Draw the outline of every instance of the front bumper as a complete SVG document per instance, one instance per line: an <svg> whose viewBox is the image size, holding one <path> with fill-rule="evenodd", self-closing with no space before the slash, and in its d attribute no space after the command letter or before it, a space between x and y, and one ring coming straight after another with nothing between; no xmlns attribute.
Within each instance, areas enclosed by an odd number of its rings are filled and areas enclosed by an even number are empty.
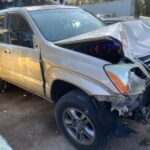
<svg viewBox="0 0 150 150"><path fill-rule="evenodd" d="M95 96L95 97L99 102L102 101L110 102L111 104L111 111L117 110L119 115L120 116L124 116L129 117L127 116L132 116L132 114L133 110L139 107L141 102L143 98L143 94L133 95L123 95L119 94L121 95L109 96Z"/></svg>

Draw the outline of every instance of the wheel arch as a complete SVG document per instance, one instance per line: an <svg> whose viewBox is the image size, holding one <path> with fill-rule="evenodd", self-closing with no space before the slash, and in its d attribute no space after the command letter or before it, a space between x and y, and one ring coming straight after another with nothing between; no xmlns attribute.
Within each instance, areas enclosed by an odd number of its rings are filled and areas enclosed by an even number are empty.
<svg viewBox="0 0 150 150"><path fill-rule="evenodd" d="M66 70L58 68L53 68L47 77L47 85L49 85L49 89L48 87L47 92L49 91L48 95L49 94L51 99L54 103L57 102L60 97L64 95L71 90L75 89L79 89L90 96L97 95L111 95L105 87L94 80L90 78L80 74ZM59 94L58 95L58 96L55 95ZM49 77L51 78L48 78Z"/></svg>
<svg viewBox="0 0 150 150"><path fill-rule="evenodd" d="M56 80L54 80L52 84L50 92L51 98L54 103L57 103L60 98L69 92L73 90L79 90L87 94L88 94L87 92L83 91L84 90L75 85L71 83L58 79Z"/></svg>

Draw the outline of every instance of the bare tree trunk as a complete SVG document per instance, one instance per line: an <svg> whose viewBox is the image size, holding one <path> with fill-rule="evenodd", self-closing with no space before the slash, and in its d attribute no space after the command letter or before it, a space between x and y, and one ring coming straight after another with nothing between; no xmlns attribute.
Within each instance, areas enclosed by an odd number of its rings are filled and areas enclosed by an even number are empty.
<svg viewBox="0 0 150 150"><path fill-rule="evenodd" d="M135 16L137 19L140 15L140 8L139 4L140 6L139 0L136 0L135 3Z"/></svg>

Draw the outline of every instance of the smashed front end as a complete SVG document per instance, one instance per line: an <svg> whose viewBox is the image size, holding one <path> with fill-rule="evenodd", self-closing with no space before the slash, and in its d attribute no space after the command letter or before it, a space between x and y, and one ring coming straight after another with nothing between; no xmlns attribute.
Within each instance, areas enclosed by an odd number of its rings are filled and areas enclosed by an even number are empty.
<svg viewBox="0 0 150 150"><path fill-rule="evenodd" d="M140 111L137 113L141 113L142 116L148 117L149 113L149 112L144 105L143 100L143 95L146 89L149 84L149 80L140 67L140 65L132 64L119 64L117 65L106 65L105 68L106 73L110 79L114 84L121 94L122 96L119 100L117 99L113 101L112 100L112 104L111 111L116 110L119 112L119 116L127 116L125 117L132 116L135 109Z"/></svg>
<svg viewBox="0 0 150 150"><path fill-rule="evenodd" d="M104 70L110 80L115 86L118 90L120 94L112 95L111 97L103 96L96 96L97 101L106 101L111 102L111 111L117 110L120 117L121 116L125 116L127 117L132 116L135 110L139 110L143 117L148 117L150 113L149 109L147 107L144 103L144 99L143 98L149 86L149 81L150 75L147 67L145 67L144 63L136 59L138 57L144 54L149 52L149 48L150 36L148 35L150 30L142 21L130 21L132 22L122 23L116 24L90 33L75 37L65 40L56 42L55 44L60 46L66 49L74 51L81 53L100 59L107 61L110 64L104 66ZM150 59L147 60L150 62ZM143 57L142 60L143 62Z"/></svg>

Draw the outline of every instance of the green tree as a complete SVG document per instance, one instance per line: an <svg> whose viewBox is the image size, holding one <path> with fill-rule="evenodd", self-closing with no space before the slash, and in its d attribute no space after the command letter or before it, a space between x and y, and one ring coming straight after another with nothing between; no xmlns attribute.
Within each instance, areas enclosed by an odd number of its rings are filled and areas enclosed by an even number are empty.
<svg viewBox="0 0 150 150"><path fill-rule="evenodd" d="M91 4L101 2L105 2L114 1L112 0L72 0L71 3L72 5L76 5L77 6L81 4Z"/></svg>
<svg viewBox="0 0 150 150"><path fill-rule="evenodd" d="M135 14L138 16L142 15L145 16L150 16L150 0L136 0L136 5Z"/></svg>
<svg viewBox="0 0 150 150"><path fill-rule="evenodd" d="M145 14L146 16L150 16L150 0L145 0Z"/></svg>

